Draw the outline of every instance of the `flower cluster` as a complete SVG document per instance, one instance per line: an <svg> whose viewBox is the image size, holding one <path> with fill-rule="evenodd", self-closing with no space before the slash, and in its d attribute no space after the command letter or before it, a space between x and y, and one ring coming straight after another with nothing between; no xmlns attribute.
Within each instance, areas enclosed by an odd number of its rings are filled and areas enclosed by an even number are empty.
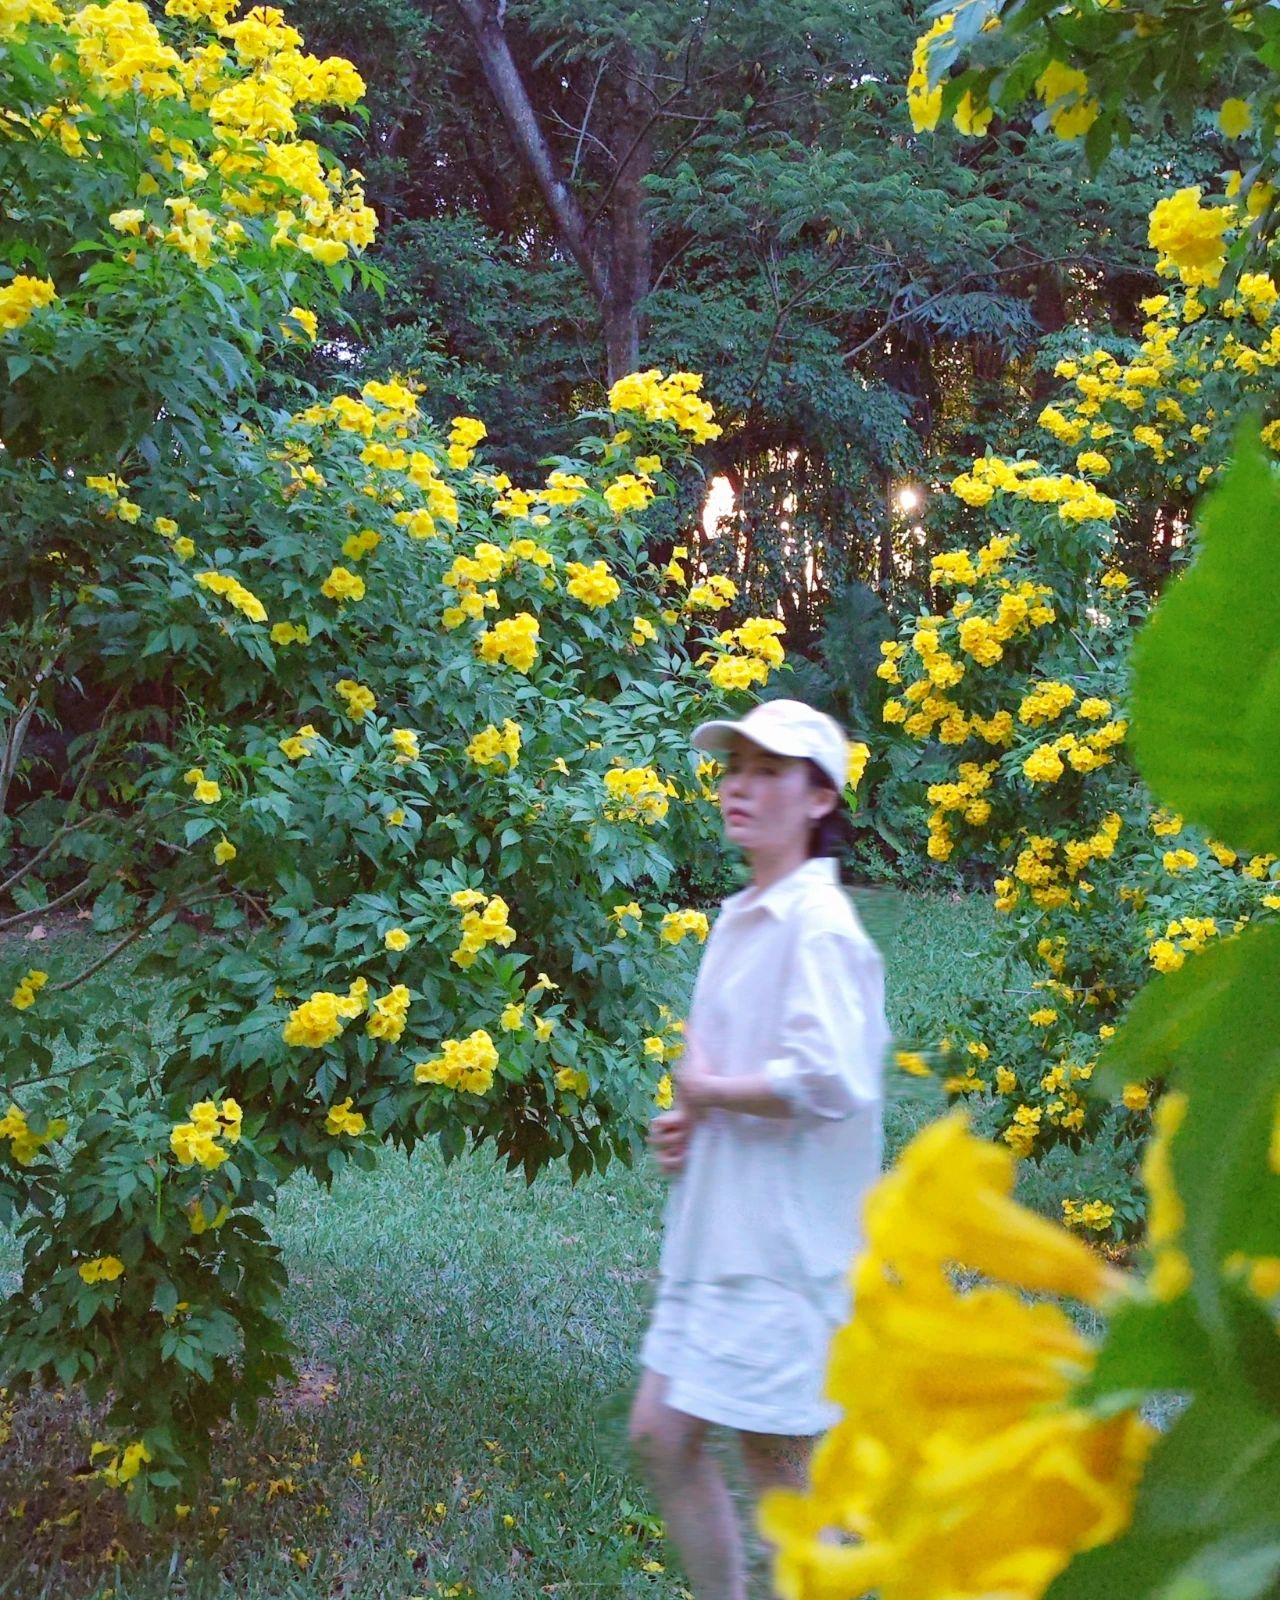
<svg viewBox="0 0 1280 1600"><path fill-rule="evenodd" d="M335 690L343 700L347 714L353 721L361 721L368 714L376 709L376 698L367 686L350 679L341 679L335 685Z"/></svg>
<svg viewBox="0 0 1280 1600"><path fill-rule="evenodd" d="M500 766L505 759L508 770L514 770L518 764L522 738L520 725L508 717L503 723L501 733L494 724L489 724L469 741L466 748L467 757L479 767Z"/></svg>
<svg viewBox="0 0 1280 1600"><path fill-rule="evenodd" d="M685 598L685 607L689 612L722 610L737 598L738 586L729 578L720 574L711 574L705 580L690 587ZM758 623L764 619L756 619Z"/></svg>
<svg viewBox="0 0 1280 1600"><path fill-rule="evenodd" d="M42 1134L38 1134L30 1127L23 1111L16 1104L11 1104L5 1114L0 1117L0 1139L6 1138L10 1139L10 1153L13 1160L22 1166L28 1166L34 1161L42 1148L51 1143L67 1131L70 1125L66 1119L56 1118L50 1121Z"/></svg>
<svg viewBox="0 0 1280 1600"><path fill-rule="evenodd" d="M664 780L654 768L648 766L628 769L614 767L605 772L603 782L608 797L604 813L612 820L628 819L648 823L660 821L668 814L670 796L676 793L674 785Z"/></svg>
<svg viewBox="0 0 1280 1600"><path fill-rule="evenodd" d="M737 628L721 631L716 638L723 653L716 656L708 674L711 681L717 688L745 690L754 683L767 684L771 669L782 665L784 652L779 636L784 632L784 624L771 619L757 617L749 619Z"/></svg>
<svg viewBox="0 0 1280 1600"><path fill-rule="evenodd" d="M611 511L618 516L629 510L643 510L654 497L655 490L643 476L627 473L620 475L606 485L603 492L604 498Z"/></svg>
<svg viewBox="0 0 1280 1600"><path fill-rule="evenodd" d="M1063 1222L1068 1227L1104 1232L1110 1229L1115 1213L1114 1207L1100 1200L1078 1201L1065 1197L1062 1202Z"/></svg>
<svg viewBox="0 0 1280 1600"><path fill-rule="evenodd" d="M36 278L19 273L0 290L0 330L11 331L24 326L37 310L51 305L57 296L53 280Z"/></svg>
<svg viewBox="0 0 1280 1600"><path fill-rule="evenodd" d="M227 1159L229 1152L219 1140L232 1145L241 1137L242 1111L235 1099L227 1098L218 1105L210 1100L198 1102L189 1109L189 1121L175 1125L170 1134L170 1148L182 1165L199 1165L207 1169L214 1169Z"/></svg>
<svg viewBox="0 0 1280 1600"><path fill-rule="evenodd" d="M583 1070L565 1066L557 1069L554 1078L555 1086L563 1093L572 1095L580 1099L585 1099L589 1095L591 1086L588 1074Z"/></svg>
<svg viewBox="0 0 1280 1600"><path fill-rule="evenodd" d="M350 1096L345 1099L329 1107L325 1119L325 1132L332 1136L348 1135L354 1137L364 1133L367 1122L361 1113L352 1111L353 1100Z"/></svg>
<svg viewBox="0 0 1280 1600"><path fill-rule="evenodd" d="M327 991L314 991L310 997L292 1010L284 1026L282 1037L286 1044L302 1048L321 1048L339 1036L346 1022L363 1014L367 1006L368 985L366 978L356 978L345 996Z"/></svg>
<svg viewBox="0 0 1280 1600"><path fill-rule="evenodd" d="M196 575L195 582L210 592L224 598L252 622L259 623L267 621L267 612L261 601L232 575L210 570Z"/></svg>
<svg viewBox="0 0 1280 1600"><path fill-rule="evenodd" d="M364 578L341 565L335 565L321 585L321 594L340 603L363 600L366 592L366 586Z"/></svg>
<svg viewBox="0 0 1280 1600"><path fill-rule="evenodd" d="M621 588L603 560L597 560L590 566L577 562L567 563L565 570L569 578L565 588L569 594L591 608L599 608L607 605L618 598Z"/></svg>
<svg viewBox="0 0 1280 1600"><path fill-rule="evenodd" d="M516 936L508 921L509 908L505 900L498 896L488 897L476 890L464 889L453 893L450 903L463 911L459 946L451 953L451 962L465 969L473 965L479 953L490 943L508 947Z"/></svg>
<svg viewBox="0 0 1280 1600"><path fill-rule="evenodd" d="M480 1095L486 1094L491 1087L499 1056L491 1037L485 1029L476 1029L465 1039L447 1039L442 1042L440 1056L414 1065L414 1080L420 1084L437 1084L449 1089Z"/></svg>
<svg viewBox="0 0 1280 1600"><path fill-rule="evenodd" d="M124 1262L113 1254L80 1262L77 1267L78 1274L85 1283L90 1285L100 1282L111 1282L116 1280L124 1273Z"/></svg>
<svg viewBox="0 0 1280 1600"><path fill-rule="evenodd" d="M673 944L680 944L686 935L691 935L701 943L706 941L709 931L708 919L704 913L691 909L685 909L678 911L665 913L660 928L660 936L666 942Z"/></svg>
<svg viewBox="0 0 1280 1600"><path fill-rule="evenodd" d="M279 741L279 748L290 761L299 761L310 755L316 742L321 737L315 727L308 723L299 728L296 734L288 736Z"/></svg>
<svg viewBox="0 0 1280 1600"><path fill-rule="evenodd" d="M183 776L183 781L191 787L193 798L203 804L215 804L222 798L220 785L216 781L205 778L204 768L196 766L189 769Z"/></svg>
<svg viewBox="0 0 1280 1600"><path fill-rule="evenodd" d="M30 969L15 987L10 998L10 1004L19 1010L29 1009L34 1003L37 995L48 981L48 973L40 969Z"/></svg>
<svg viewBox="0 0 1280 1600"><path fill-rule="evenodd" d="M1091 1368L1095 1351L1058 1304L1026 1295L1048 1293L1102 1305L1123 1291L1123 1281L1078 1239L1012 1202L1013 1161L999 1149L968 1134L962 1117L953 1114L918 1135L868 1198L865 1211L867 1245L855 1268L856 1317L835 1337L826 1390L845 1412L814 1453L808 1492L774 1491L761 1506L764 1532L778 1547L778 1586L795 1600L845 1595L1040 1594L1077 1551L1105 1542L1124 1530L1154 1431L1132 1409L1101 1417L1071 1404L1072 1388ZM987 1280L979 1287L961 1288L953 1269L960 1262ZM938 1354L963 1350L961 1370ZM874 1367L886 1380L869 1386L865 1374Z"/></svg>
<svg viewBox="0 0 1280 1600"><path fill-rule="evenodd" d="M169 102L183 108L190 137L174 135L160 119L141 148L143 170L136 192L139 202L111 213L111 224L133 251L172 249L205 271L218 259L264 243L331 266L371 243L377 223L354 174L349 181L312 141L299 138L295 108L314 105L351 106L364 94L364 83L350 63L340 58L318 59L300 50L301 36L271 7L258 7L238 23L228 23L229 5L194 6L189 0L170 0L167 12L195 24L183 51L166 42L144 5L132 0L110 0L69 13L51 1L6 9L4 31L20 33L33 24L65 32L60 59L74 111L132 94L155 104ZM52 285L20 278L9 288L13 316L52 301ZM78 119L67 111L56 118L63 153L76 160L92 159L93 143L81 136ZM197 29L211 28L232 46L200 41ZM12 121L43 132L42 123L13 112Z"/></svg>
<svg viewBox="0 0 1280 1600"><path fill-rule="evenodd" d="M698 396L703 383L701 375L678 371L665 377L657 368L628 375L618 380L610 389L608 399L611 411L615 413L626 411L640 413L649 421L668 421L699 444L718 438L722 430L714 421L711 405Z"/></svg>
<svg viewBox="0 0 1280 1600"><path fill-rule="evenodd" d="M476 648L479 658L489 663L503 661L518 671L528 673L537 659L539 631L537 619L528 612L519 612L515 616L498 621L492 628L483 630L476 640Z"/></svg>
<svg viewBox="0 0 1280 1600"><path fill-rule="evenodd" d="M1148 947L1148 954L1151 965L1157 972L1169 972L1177 970L1185 963L1187 957L1203 950L1209 941L1218 937L1221 932L1214 917L1197 917L1189 915L1169 920L1164 935L1154 940Z"/></svg>
<svg viewBox="0 0 1280 1600"><path fill-rule="evenodd" d="M368 1005L368 1016L365 1032L370 1037L393 1042L400 1038L404 1030L412 994L406 985L397 984L383 996L374 998Z"/></svg>

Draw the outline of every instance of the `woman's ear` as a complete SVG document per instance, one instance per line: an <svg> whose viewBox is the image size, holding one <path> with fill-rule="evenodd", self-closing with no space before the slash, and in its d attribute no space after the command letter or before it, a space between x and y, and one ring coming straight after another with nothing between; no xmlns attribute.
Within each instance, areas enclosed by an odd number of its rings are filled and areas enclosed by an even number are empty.
<svg viewBox="0 0 1280 1600"><path fill-rule="evenodd" d="M841 798L835 790L824 786L814 786L811 791L810 809L809 813L811 821L816 822L835 811Z"/></svg>

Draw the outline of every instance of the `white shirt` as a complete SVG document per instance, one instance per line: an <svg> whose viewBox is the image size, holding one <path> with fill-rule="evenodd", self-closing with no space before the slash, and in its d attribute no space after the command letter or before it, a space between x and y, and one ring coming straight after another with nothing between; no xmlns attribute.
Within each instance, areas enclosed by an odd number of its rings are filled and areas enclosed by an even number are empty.
<svg viewBox="0 0 1280 1600"><path fill-rule="evenodd" d="M704 1113L693 1131L684 1166L669 1195L661 1264L664 1279L704 1283L747 1274L790 1283L845 1274L860 1242L860 1200L880 1174L883 1100L882 1059L887 1042L882 961L839 883L834 861L813 857L762 892L754 886L724 901L701 962L687 1026L712 1072L732 1077L765 1074L773 1091L791 1103L791 1116L769 1117L719 1109Z"/></svg>

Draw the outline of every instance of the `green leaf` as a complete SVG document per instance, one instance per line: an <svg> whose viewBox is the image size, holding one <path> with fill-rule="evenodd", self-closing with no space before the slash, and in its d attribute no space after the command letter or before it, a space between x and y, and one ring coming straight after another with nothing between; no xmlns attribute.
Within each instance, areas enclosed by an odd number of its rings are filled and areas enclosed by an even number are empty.
<svg viewBox="0 0 1280 1600"><path fill-rule="evenodd" d="M1143 1476L1130 1530L1114 1543L1078 1556L1047 1591L1046 1600L1223 1600L1253 1600L1271 1594L1280 1569L1276 1508L1280 1503L1280 1419L1260 1414L1239 1390L1210 1392L1196 1402L1157 1443Z"/></svg>
<svg viewBox="0 0 1280 1600"><path fill-rule="evenodd" d="M1133 747L1142 774L1161 801L1188 815L1233 846L1260 852L1280 847L1280 631L1275 623L1280 590L1276 561L1276 530L1280 523L1280 485L1265 458L1253 427L1239 435L1236 458L1219 489L1208 498L1199 520L1200 551L1190 570L1168 590L1138 640L1134 651Z"/></svg>
<svg viewBox="0 0 1280 1600"><path fill-rule="evenodd" d="M1174 1177L1187 1217L1183 1243L1196 1274L1195 1294L1206 1324L1224 1338L1229 1336L1220 1280L1222 1261L1235 1250L1250 1255L1273 1255L1280 1232L1280 1176L1269 1167L1269 1152L1280 1078L1280 924L1270 922L1207 949L1178 971L1153 980L1135 999L1121 1030L1102 1055L1100 1078L1113 1089L1128 1081L1161 1076L1190 1097L1189 1113L1170 1146Z"/></svg>

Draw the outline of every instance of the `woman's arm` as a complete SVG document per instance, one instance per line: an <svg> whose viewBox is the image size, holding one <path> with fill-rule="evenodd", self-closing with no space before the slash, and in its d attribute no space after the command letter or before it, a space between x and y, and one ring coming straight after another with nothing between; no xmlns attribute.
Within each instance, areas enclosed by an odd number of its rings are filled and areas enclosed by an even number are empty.
<svg viewBox="0 0 1280 1600"><path fill-rule="evenodd" d="M794 1114L793 1104L774 1090L765 1074L728 1077L709 1072L702 1054L693 1040L689 1039L676 1076L678 1104L696 1116L706 1111L716 1109L784 1119Z"/></svg>

